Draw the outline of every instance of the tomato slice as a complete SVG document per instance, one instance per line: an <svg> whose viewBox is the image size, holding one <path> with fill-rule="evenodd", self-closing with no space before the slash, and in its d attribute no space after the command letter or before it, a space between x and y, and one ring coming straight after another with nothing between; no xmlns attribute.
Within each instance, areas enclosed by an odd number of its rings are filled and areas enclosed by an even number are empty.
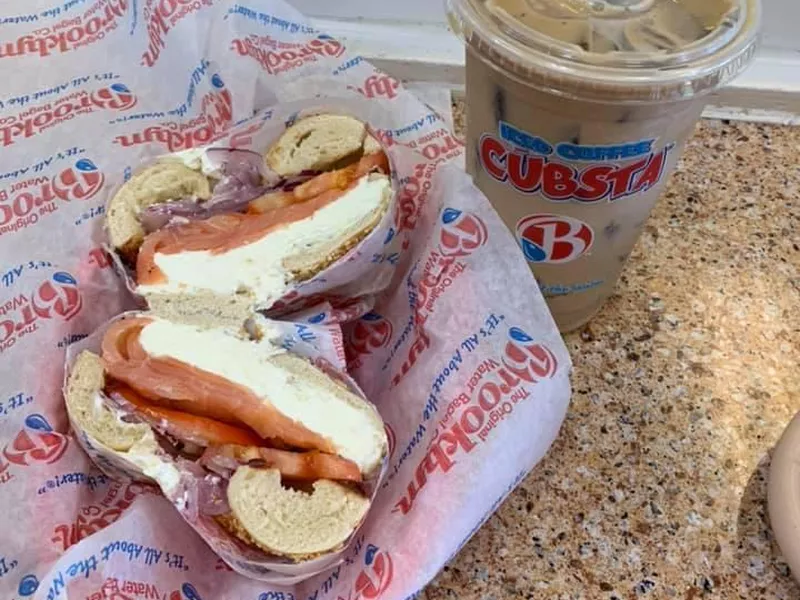
<svg viewBox="0 0 800 600"><path fill-rule="evenodd" d="M362 177L374 171L378 171L388 174L389 170L388 158L382 151L365 156L357 163L338 170L323 173L289 191L273 192L251 202L248 207L248 214L266 214L290 205L308 201L328 192L346 190L352 186Z"/></svg>
<svg viewBox="0 0 800 600"><path fill-rule="evenodd" d="M312 481L323 479L358 482L362 481L362 476L360 470L356 464L341 457L316 451L308 452L294 452L265 447L248 447L232 445L209 449L202 459L205 463L221 456L225 463L250 464L258 467L279 469L282 476L292 480L305 481Z"/></svg>

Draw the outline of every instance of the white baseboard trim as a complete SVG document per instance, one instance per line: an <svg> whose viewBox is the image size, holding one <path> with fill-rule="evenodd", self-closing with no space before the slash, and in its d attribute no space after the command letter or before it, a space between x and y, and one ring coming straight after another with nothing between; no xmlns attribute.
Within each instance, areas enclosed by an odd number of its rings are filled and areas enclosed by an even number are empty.
<svg viewBox="0 0 800 600"><path fill-rule="evenodd" d="M424 23L357 21L326 19L317 19L312 22L319 29L344 41L349 50L366 58L378 67L403 80L438 84L457 89L464 87L464 53L462 43L443 25ZM752 66L732 84L714 94L705 115L711 118L721 118L800 126L800 53L786 50L763 48Z"/></svg>

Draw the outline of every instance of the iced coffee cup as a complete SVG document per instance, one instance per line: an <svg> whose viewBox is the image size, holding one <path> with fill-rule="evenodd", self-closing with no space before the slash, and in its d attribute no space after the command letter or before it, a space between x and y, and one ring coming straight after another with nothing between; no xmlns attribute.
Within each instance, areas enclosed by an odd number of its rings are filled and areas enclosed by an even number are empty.
<svg viewBox="0 0 800 600"><path fill-rule="evenodd" d="M760 17L759 0L446 0L452 24L466 42L468 170L515 235L561 330L570 331L587 323L609 298L628 258L707 101L709 93L738 75L753 58Z"/></svg>

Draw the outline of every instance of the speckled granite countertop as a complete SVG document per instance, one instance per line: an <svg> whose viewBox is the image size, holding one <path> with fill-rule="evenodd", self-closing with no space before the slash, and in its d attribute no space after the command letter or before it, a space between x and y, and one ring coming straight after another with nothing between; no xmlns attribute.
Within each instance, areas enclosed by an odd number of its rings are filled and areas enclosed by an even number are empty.
<svg viewBox="0 0 800 600"><path fill-rule="evenodd" d="M429 600L448 598L494 600L509 598L561 599L702 598L798 599L800 594L772 538L767 519L766 486L771 450L800 403L800 129L710 121L702 122L630 262L613 300L586 330L566 337L575 362L573 403L560 436L548 456L424 593Z"/></svg>

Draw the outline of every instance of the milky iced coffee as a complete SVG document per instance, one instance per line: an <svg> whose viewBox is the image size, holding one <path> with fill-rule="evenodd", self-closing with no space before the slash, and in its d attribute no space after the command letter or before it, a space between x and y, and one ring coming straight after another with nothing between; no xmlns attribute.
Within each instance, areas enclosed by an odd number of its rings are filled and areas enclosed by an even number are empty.
<svg viewBox="0 0 800 600"><path fill-rule="evenodd" d="M737 75L752 60L760 17L759 0L447 0L453 28L466 40L468 169L516 237L562 332L576 329L590 320L612 293L626 261L708 99L708 94Z"/></svg>

